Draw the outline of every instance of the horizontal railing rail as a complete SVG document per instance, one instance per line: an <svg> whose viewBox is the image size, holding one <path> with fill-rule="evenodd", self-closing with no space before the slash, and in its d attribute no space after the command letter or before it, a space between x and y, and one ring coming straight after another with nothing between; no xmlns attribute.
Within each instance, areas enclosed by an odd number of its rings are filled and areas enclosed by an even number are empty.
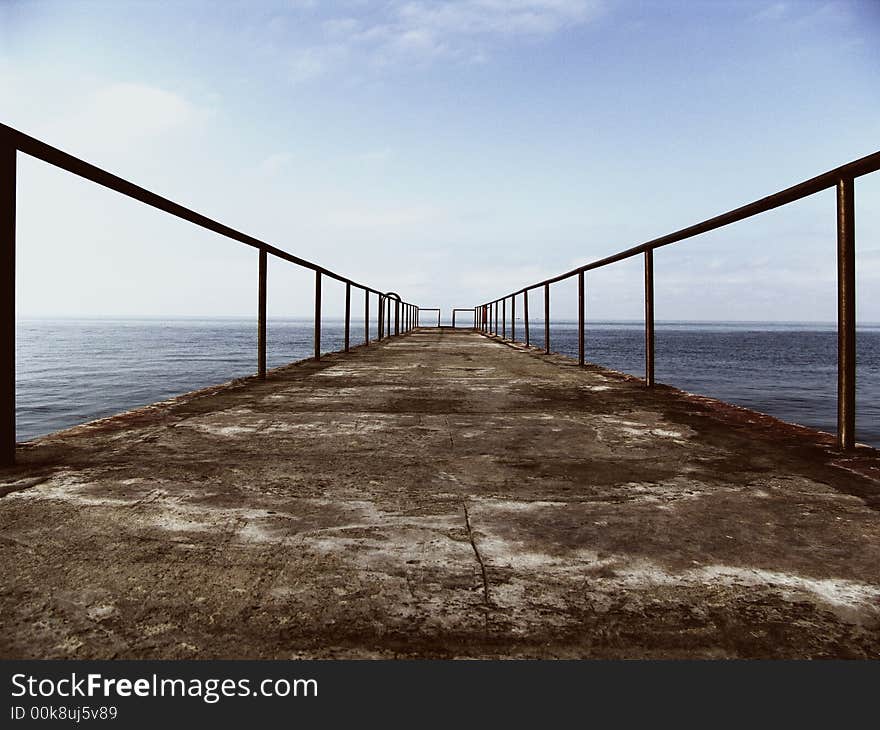
<svg viewBox="0 0 880 730"><path fill-rule="evenodd" d="M644 257L645 351L645 383L649 388L655 385L654 342L654 289L653 250L724 227L832 188L837 190L838 346L838 420L837 433L838 447L844 451L855 447L855 233L854 222L854 179L880 170L880 152L876 152L778 192L682 229L621 251L519 289L511 293L476 306L481 332L507 340L507 300L511 302L511 324L510 339L515 339L515 315L516 297L523 295L524 344L531 348L528 310L530 290L543 289L544 309L544 351L550 353L550 286L573 277L578 277L578 364L585 365L584 327L585 273L640 255Z"/></svg>
<svg viewBox="0 0 880 730"><path fill-rule="evenodd" d="M351 348L351 289L356 288L364 291L364 344L370 344L370 296L375 295L377 303L378 340L392 335L390 299L394 301L394 335L408 332L416 326L418 307L395 294L365 285L206 216L4 124L0 124L0 466L14 464L16 447L15 400L15 283L17 154L22 153L210 231L258 250L257 378L266 379L267 266L269 255L315 272L314 305L314 359L321 358L322 277L327 277L345 284L344 352Z"/></svg>

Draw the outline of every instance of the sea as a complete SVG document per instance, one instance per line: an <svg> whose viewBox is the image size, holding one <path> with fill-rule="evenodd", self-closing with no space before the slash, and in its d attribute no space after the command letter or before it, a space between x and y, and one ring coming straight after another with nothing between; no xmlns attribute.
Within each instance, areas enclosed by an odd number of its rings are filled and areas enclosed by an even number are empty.
<svg viewBox="0 0 880 730"><path fill-rule="evenodd" d="M256 367L256 322L252 319L161 319L130 318L126 319L21 319L17 324L16 378L17 439L25 440L253 373ZM699 322L657 322L655 369L656 381L746 407L795 423L833 433L836 429L836 325L820 323ZM867 324L857 328L857 441L880 448L880 324ZM639 376L644 369L644 338L642 322L588 322L584 341L587 361ZM309 357L313 350L314 325L310 320L269 320L267 326L267 363L270 368ZM573 357L577 355L577 322L552 321L551 350ZM322 322L322 351L329 352L343 348L343 322L335 320ZM542 345L543 322L532 321L530 329L534 344ZM363 342L364 322L352 323L352 344ZM517 339L522 339L522 324L517 322ZM376 322L372 323L371 336L376 337Z"/></svg>

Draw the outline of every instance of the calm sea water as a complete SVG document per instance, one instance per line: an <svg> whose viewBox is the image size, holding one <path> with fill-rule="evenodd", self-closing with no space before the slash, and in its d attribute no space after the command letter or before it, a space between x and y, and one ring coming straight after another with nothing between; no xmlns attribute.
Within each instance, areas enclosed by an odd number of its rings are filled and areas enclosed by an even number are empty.
<svg viewBox="0 0 880 730"><path fill-rule="evenodd" d="M21 320L17 328L17 411L19 439L23 440L255 372L256 327L252 319L103 320ZM832 432L836 429L836 329L833 325L736 323L658 323L656 329L656 376L658 381L765 412L786 420ZM880 326L863 326L858 331L857 440L880 447ZM643 332L641 323L588 323L586 342L587 360L631 374L643 374ZM311 356L313 331L311 322L296 320L271 320L268 324L267 364L272 367ZM575 357L577 353L576 323L555 321L551 326L551 349ZM342 322L324 322L321 344L326 352L342 348ZM543 332L543 323L534 322L531 329L538 345ZM363 324L353 323L353 342L361 342Z"/></svg>

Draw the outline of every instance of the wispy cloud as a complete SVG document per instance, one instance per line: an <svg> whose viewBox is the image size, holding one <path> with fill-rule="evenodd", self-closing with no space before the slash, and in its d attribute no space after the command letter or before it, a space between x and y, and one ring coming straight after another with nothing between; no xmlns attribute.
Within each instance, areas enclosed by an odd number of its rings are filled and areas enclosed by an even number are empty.
<svg viewBox="0 0 880 730"><path fill-rule="evenodd" d="M782 22L799 26L832 24L837 25L851 25L855 20L855 12L852 4L843 2L805 3L798 3L778 1L769 3L751 16L751 21L759 23L767 23Z"/></svg>
<svg viewBox="0 0 880 730"><path fill-rule="evenodd" d="M380 164L385 163L392 159L394 155L393 150L389 147L385 147L380 149L369 150L356 155L352 158L357 162L364 163L373 163Z"/></svg>
<svg viewBox="0 0 880 730"><path fill-rule="evenodd" d="M334 210L329 214L325 224L333 228L350 229L359 231L381 229L400 229L415 228L438 222L444 218L443 212L432 207L412 205L380 208L343 208Z"/></svg>
<svg viewBox="0 0 880 730"><path fill-rule="evenodd" d="M751 20L757 22L768 22L781 20L788 14L790 9L787 3L783 2L774 2L759 10L752 15Z"/></svg>
<svg viewBox="0 0 880 730"><path fill-rule="evenodd" d="M593 18L597 11L597 5L586 0L448 0L444 2L407 2L397 6L396 11L400 24L406 27L445 36L480 35L525 36L548 36L567 26L580 24Z"/></svg>
<svg viewBox="0 0 880 730"><path fill-rule="evenodd" d="M373 68L385 68L399 64L423 64L443 60L464 63L485 63L495 48L506 43L544 40L569 28L585 24L596 18L602 9L598 0L443 0L436 2L393 0L375 9L367 5L350 7L351 13L322 18L319 29L323 40L296 51L291 62L291 79L299 83L311 81L349 64L364 63Z"/></svg>
<svg viewBox="0 0 880 730"><path fill-rule="evenodd" d="M286 167L291 162L291 155L283 152L277 152L269 155L259 162L256 168L258 175L265 177L269 177L274 175Z"/></svg>
<svg viewBox="0 0 880 730"><path fill-rule="evenodd" d="M41 127L37 132L58 143L73 144L79 148L97 139L101 147L126 146L152 139L174 130L186 127L210 117L210 110L197 105L181 95L165 89L137 83L110 83L95 89L67 114Z"/></svg>
<svg viewBox="0 0 880 730"><path fill-rule="evenodd" d="M349 47L343 43L327 43L294 51L290 59L288 75L291 82L298 84L309 82L323 76L344 64L349 59Z"/></svg>

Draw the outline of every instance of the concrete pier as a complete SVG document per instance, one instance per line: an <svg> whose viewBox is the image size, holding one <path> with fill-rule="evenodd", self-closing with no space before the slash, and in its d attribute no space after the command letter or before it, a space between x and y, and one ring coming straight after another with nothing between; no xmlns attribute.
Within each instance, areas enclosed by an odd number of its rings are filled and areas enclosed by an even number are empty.
<svg viewBox="0 0 880 730"><path fill-rule="evenodd" d="M7 658L575 657L880 657L880 457L867 447L843 458L831 437L666 387L649 391L637 380L462 331L423 330L384 342L269 372L266 382L249 378L39 439L19 449L20 466L0 472L0 543L2 547L0 656Z"/></svg>

